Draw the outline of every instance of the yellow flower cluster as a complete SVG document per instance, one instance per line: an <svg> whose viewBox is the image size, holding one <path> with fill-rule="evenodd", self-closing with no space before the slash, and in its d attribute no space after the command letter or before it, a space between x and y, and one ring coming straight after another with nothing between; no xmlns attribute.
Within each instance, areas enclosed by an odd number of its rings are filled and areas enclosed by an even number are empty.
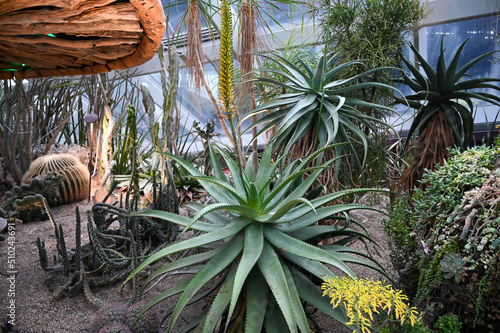
<svg viewBox="0 0 500 333"><path fill-rule="evenodd" d="M354 326L356 329L352 332L357 332L369 333L375 314L379 315L381 310L386 313L388 318L392 316L402 324L408 319L413 327L417 317L417 312L415 307L410 308L406 302L409 298L399 290L394 290L391 285L383 285L381 281L365 280L360 280L356 278L346 277L334 277L332 278L325 278L322 288L323 292L323 296L328 295L331 299L331 304L335 308L341 304L344 306L346 315L350 320L345 324Z"/></svg>
<svg viewBox="0 0 500 333"><path fill-rule="evenodd" d="M221 5L221 31L220 54L219 77L219 96L221 104L221 110L225 113L224 117L230 121L236 111L235 104L234 88L233 69L233 61L232 54L233 50L232 43L232 23L230 6L228 0L222 0Z"/></svg>

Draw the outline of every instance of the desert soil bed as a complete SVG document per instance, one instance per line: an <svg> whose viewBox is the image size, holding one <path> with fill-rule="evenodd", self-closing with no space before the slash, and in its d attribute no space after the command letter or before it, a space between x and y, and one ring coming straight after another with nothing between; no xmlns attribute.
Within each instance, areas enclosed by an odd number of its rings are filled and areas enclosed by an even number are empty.
<svg viewBox="0 0 500 333"><path fill-rule="evenodd" d="M48 220L17 225L15 237L15 269L17 273L15 277L15 328L21 333L34 332L66 333L87 332L92 317L97 308L89 302L83 293L71 298L57 299L44 283L45 274L39 264L38 252L35 241L38 236L45 241L49 257L56 253L56 244L52 222ZM378 245L377 251L371 250L374 257L390 272L392 271L389 256L388 238L383 230L381 222L386 215L373 211L367 210L352 212L352 217L363 224ZM74 204L51 208L55 221L62 224L67 241L68 249L75 245L75 207L79 206L81 212L86 212L93 205L86 200ZM7 306L10 299L7 295L10 285L5 274L9 270L7 266L7 252L8 244L3 240L0 244L0 319L5 319L8 311ZM130 296L131 291L128 286L122 287L120 282L115 284L100 288L92 288L96 295L101 299L107 302L113 302L127 300ZM324 332L338 333L350 331L328 318L321 316L316 318ZM200 302L187 310L180 319L180 324L187 322L208 304ZM354 270L359 277L363 278L386 279L375 271L354 265ZM155 288L154 292L145 296L142 300L146 301L157 293L178 281L182 277L168 278ZM160 315L175 305L175 301L168 301L159 306ZM86 219L82 217L82 244L86 244L88 240L86 233ZM351 245L359 249L364 249L364 245L358 242ZM387 204L383 202L376 207L385 210ZM165 322L162 327L162 333L167 331Z"/></svg>

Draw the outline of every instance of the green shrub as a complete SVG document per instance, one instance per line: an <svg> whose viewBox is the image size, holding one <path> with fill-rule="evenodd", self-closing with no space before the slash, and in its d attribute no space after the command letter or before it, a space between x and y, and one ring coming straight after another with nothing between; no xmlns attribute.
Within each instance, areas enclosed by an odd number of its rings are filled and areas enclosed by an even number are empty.
<svg viewBox="0 0 500 333"><path fill-rule="evenodd" d="M415 190L411 201L409 195L399 197L389 220L384 222L385 230L391 238L395 250L391 257L400 277L400 283L406 294L413 298L414 303L424 315L429 326L449 324L444 318L438 324L437 319L447 313L459 316L465 331L487 330L491 323L500 322L498 312L500 301L495 296L500 290L497 265L500 252L500 205L500 171L493 171L497 150L485 147L476 147L461 153L456 150L451 150L451 157L434 171L427 171L422 180L425 184L424 188Z"/></svg>
<svg viewBox="0 0 500 333"><path fill-rule="evenodd" d="M452 314L448 314L448 315L443 316L438 319L435 326L436 330L436 333L460 333L461 327L462 329L462 324L457 316Z"/></svg>

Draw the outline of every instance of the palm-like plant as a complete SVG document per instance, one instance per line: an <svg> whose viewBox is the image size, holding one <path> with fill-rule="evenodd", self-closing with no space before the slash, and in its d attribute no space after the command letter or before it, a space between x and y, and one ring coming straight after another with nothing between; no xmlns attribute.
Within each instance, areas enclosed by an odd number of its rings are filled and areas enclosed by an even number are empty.
<svg viewBox="0 0 500 333"><path fill-rule="evenodd" d="M466 79L468 70L477 63L495 52L489 52L473 59L457 70L459 59L467 41L460 45L448 66L445 61L444 48L442 39L440 53L435 70L411 44L410 46L424 71L422 74L409 60L404 60L413 77L405 74L404 81L415 93L406 97L409 105L418 111L408 132L407 144L414 134L418 133L417 147L414 153L413 161L402 177L401 184L408 190L412 189L422 177L425 169L434 170L435 165L444 161L449 155L448 148L454 145L462 150L468 146L472 138L474 123L473 114L474 108L473 103L474 99L480 100L500 106L500 97L486 92L477 91L480 89L493 89L500 92L499 87L491 82L500 82L500 79L488 78ZM406 101L398 100L402 103L406 103Z"/></svg>
<svg viewBox="0 0 500 333"><path fill-rule="evenodd" d="M161 293L148 304L147 309L172 296L182 293L171 315L169 327L171 332L185 306L204 297L200 289L218 291L211 307L183 329L183 333L196 326L203 328L203 332L214 332L218 326L221 331L232 331L237 328L244 328L246 333L261 332L264 326L267 332L310 332L303 300L345 324L346 319L340 310L332 308L327 299L322 297L320 286L323 278L333 274L325 264L335 267L349 275L355 276L348 263L361 264L381 271L377 262L369 256L346 246L350 241L359 238L364 241L371 240L366 234L349 228L349 219L346 212L353 209L370 208L359 204L326 205L348 194L364 190L351 190L312 198L305 194L328 163L317 167L306 167L330 146L319 150L306 159L290 164L279 173L278 169L283 157L272 163L273 146L269 145L264 152L257 171L249 160L244 171L223 150L210 147L214 168L215 177L206 176L181 158L171 156L200 182L217 203L207 206L192 201L185 205L198 212L192 219L166 212L154 211L140 212L133 215L154 217L170 221L199 232L195 237L170 245L150 257L133 272L129 279L147 266L170 254L204 247L207 251L187 256L164 266L151 275L146 284L171 273L185 272L194 276ZM346 221L344 226L319 226L315 223L325 218L334 218ZM216 156L216 150L224 157L232 177L227 177ZM317 245L322 239L337 237L333 244L322 246ZM217 210L226 210L230 216L220 214ZM309 177L302 180L304 173L310 173Z"/></svg>
<svg viewBox="0 0 500 333"><path fill-rule="evenodd" d="M344 78L339 77L349 66L364 66L363 61L352 61L329 68L334 62L335 56L330 57L325 61L325 57L321 56L317 64L312 64L297 57L297 64L279 55L272 56L261 55L277 65L273 68L264 68L260 70L285 79L281 80L264 76L254 79L271 85L276 89L283 89L286 93L279 94L247 115L242 121L255 115L266 114L247 128L245 132L253 128L266 124L257 134L258 136L270 129L275 128L274 132L270 140L276 143L279 151L287 153L300 142L300 146L310 148L310 152L305 152L299 155L305 156L319 147L324 147L333 143L346 143L346 146L339 145L335 146L337 156L341 155L345 147L356 155L353 143L357 139L363 143L365 159L369 142L369 136L359 128L362 126L375 132L375 125L389 126L379 119L359 112L356 107L366 107L374 110L374 114L383 110L394 111L386 106L370 103L354 98L345 98L346 93L372 87L379 87L387 89L395 89L388 85L365 79L375 72L383 70L383 68L370 69L352 77ZM358 164L362 163L357 159Z"/></svg>

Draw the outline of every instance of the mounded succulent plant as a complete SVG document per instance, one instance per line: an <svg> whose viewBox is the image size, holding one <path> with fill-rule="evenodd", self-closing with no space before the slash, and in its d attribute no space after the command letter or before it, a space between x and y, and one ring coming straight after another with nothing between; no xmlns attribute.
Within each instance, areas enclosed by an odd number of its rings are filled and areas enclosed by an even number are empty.
<svg viewBox="0 0 500 333"><path fill-rule="evenodd" d="M461 258L460 254L456 253L447 253L443 258L440 263L441 269L445 274L444 278L449 279L453 278L456 283L463 281L464 277L467 276L466 272L467 268L464 266L467 262L467 258Z"/></svg>

